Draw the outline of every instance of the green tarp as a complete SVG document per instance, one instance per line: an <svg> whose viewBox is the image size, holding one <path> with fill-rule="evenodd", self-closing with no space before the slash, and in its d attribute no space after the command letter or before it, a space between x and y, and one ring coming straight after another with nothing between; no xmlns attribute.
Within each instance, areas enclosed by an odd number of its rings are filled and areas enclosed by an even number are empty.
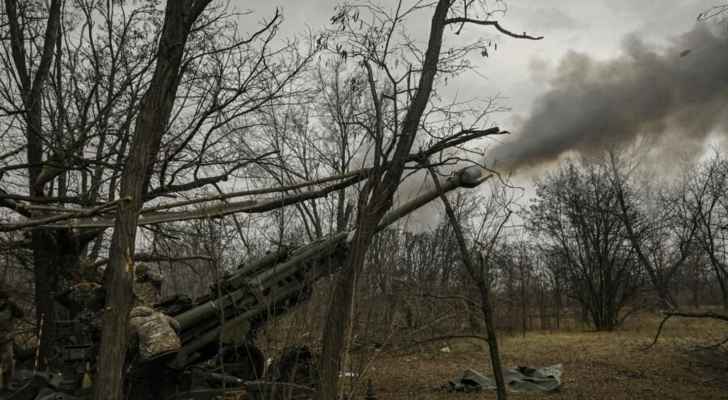
<svg viewBox="0 0 728 400"><path fill-rule="evenodd" d="M554 365L540 368L522 367L516 367L504 371L504 379L509 390L513 392L549 392L558 390L561 384L562 364ZM494 378L483 375L476 371L471 369L466 369L460 377L448 383L447 390L451 391L466 392L475 392L483 390L495 390L496 387Z"/></svg>

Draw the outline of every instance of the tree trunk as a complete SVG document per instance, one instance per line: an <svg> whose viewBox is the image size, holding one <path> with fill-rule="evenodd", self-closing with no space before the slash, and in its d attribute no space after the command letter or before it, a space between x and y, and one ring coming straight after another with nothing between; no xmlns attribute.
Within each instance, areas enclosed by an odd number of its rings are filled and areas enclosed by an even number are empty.
<svg viewBox="0 0 728 400"><path fill-rule="evenodd" d="M339 375L344 357L348 350L348 341L351 331L351 316L353 312L355 286L364 263L368 246L372 235L371 232L358 229L352 245L352 250L346 264L348 267L343 269L337 280L329 306L329 309L325 323L322 344L321 367L337 373L321 374L319 399L335 399L339 398L338 381ZM360 226L367 226L366 222Z"/></svg>
<svg viewBox="0 0 728 400"><path fill-rule="evenodd" d="M163 134L167 127L175 99L181 73L182 58L187 39L193 24L211 0L181 0L166 2L165 19L157 53L157 63L149 87L142 100L140 113L137 119L130 149L122 177L120 197L124 200L118 206L105 280L107 294L98 365L104 367L98 369L94 396L95 400L121 400L123 396L123 375L127 346L127 317L132 303L134 267L133 258L138 217L149 182L153 165L158 153Z"/></svg>
<svg viewBox="0 0 728 400"><path fill-rule="evenodd" d="M25 110L24 117L27 142L26 155L28 163L28 192L31 197L45 197L44 189L45 183L41 178L43 167L44 140L42 128L42 90L47 81L60 31L61 0L54 0L50 3L47 23L42 44L42 52L33 77L26 61L26 40L24 36L24 16L18 14L18 0L5 0L5 6L13 63L17 73L19 89ZM53 295L58 291L57 278L49 274L57 274L58 254L62 251L49 240L55 233L36 231L31 237L34 263L36 321L39 327L43 324L43 329L40 333L39 367L44 367L50 352L50 345L55 342L55 331L54 326L55 312Z"/></svg>
<svg viewBox="0 0 728 400"><path fill-rule="evenodd" d="M483 271L476 271L476 267L473 261L468 248L459 222L455 213L446 196L442 191L437 174L430 168L430 174L436 187L441 193L440 197L445 208L448 218L453 229L464 264L471 276L475 281L480 293L481 309L485 323L492 369L495 377L496 387L497 399L502 400L507 400L506 387L502 370L496 334L494 324L492 308L490 304L490 294Z"/></svg>
<svg viewBox="0 0 728 400"><path fill-rule="evenodd" d="M492 308L490 304L490 296L488 287L480 281L477 282L480 294L481 304L481 309L485 323L487 336L487 340L492 367L496 383L497 399L502 400L506 400L507 396L505 382L503 377L502 366L500 358L498 345Z"/></svg>
<svg viewBox="0 0 728 400"><path fill-rule="evenodd" d="M58 312L55 306L55 297L67 287L71 274L76 273L80 270L80 257L84 252L88 241L96 235L79 235L67 230L38 230L33 232L31 239L31 245L33 250L36 315L40 333L39 350L37 364L39 368L44 368L50 363L52 367L59 368L62 364L62 360L54 359L58 354L53 352L53 346L56 341L56 320Z"/></svg>
<svg viewBox="0 0 728 400"><path fill-rule="evenodd" d="M678 304L669 289L669 278L670 274L665 275L660 273L658 269L647 256L635 230L629 212L629 208L625 196L622 180L612 154L610 153L614 178L614 182L617 198L620 208L622 221L626 229L629 240L637 256L637 260L643 265L649 276L660 300L661 306L667 309L674 309L678 308ZM671 267L674 269L678 268L686 260L687 252Z"/></svg>
<svg viewBox="0 0 728 400"><path fill-rule="evenodd" d="M521 321L522 337L525 337L528 329L528 302L526 294L526 289L525 266L521 265L519 267L521 271L521 283L520 287L521 291L520 295L521 299Z"/></svg>
<svg viewBox="0 0 728 400"><path fill-rule="evenodd" d="M39 230L32 233L31 243L33 255L34 289L34 299L36 314L37 333L39 334L39 345L36 362L39 368L46 368L48 358L51 354L51 346L55 341L55 319L56 314L54 296L57 292L59 271L55 262L56 253L48 237L48 232Z"/></svg>
<svg viewBox="0 0 728 400"><path fill-rule="evenodd" d="M375 166L375 171L368 180L363 191L359 194L357 227L349 259L337 281L324 329L323 336L321 364L321 386L318 396L319 400L334 400L338 391L338 384L341 362L344 354L346 337L350 328L353 302L353 292L356 285L356 280L363 268L366 253L376 227L392 204L394 194L399 185L406 163L419 128L421 119L429 101L441 51L443 34L450 5L450 0L438 0L432 20L428 42L417 90L403 120L401 130L397 136L397 141L391 160L385 169L379 165ZM384 122L380 114L377 123L379 135ZM376 93L373 99L377 102Z"/></svg>
<svg viewBox="0 0 728 400"><path fill-rule="evenodd" d="M561 316L562 304L562 300L561 285L560 280L556 280L555 285L555 294L554 292L555 297L554 301L555 305L555 319L556 329L559 330L560 328Z"/></svg>

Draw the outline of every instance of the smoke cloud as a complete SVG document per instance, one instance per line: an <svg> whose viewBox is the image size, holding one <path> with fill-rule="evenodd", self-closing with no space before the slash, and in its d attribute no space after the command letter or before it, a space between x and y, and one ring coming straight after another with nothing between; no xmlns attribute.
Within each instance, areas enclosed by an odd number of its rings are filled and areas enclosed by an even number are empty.
<svg viewBox="0 0 728 400"><path fill-rule="evenodd" d="M486 158L487 163L499 169L512 170L531 167L556 159L565 152L574 151L584 154L593 153L607 146L630 144L640 137L654 139L667 150L693 151L700 152L707 136L713 131L725 130L728 123L728 38L714 33L703 24L671 41L668 46L659 48L647 44L634 35L627 36L622 43L623 54L618 58L606 61L595 60L584 54L573 52L566 55L555 71L548 91L536 99L531 113L516 132L512 140L495 147Z"/></svg>

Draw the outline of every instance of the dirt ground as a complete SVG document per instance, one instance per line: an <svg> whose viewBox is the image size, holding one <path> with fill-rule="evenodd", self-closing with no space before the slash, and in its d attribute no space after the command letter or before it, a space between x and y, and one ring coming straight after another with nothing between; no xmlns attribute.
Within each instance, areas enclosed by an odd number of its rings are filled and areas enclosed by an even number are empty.
<svg viewBox="0 0 728 400"><path fill-rule="evenodd" d="M506 367L526 365L535 367L563 363L562 387L559 392L547 394L510 394L510 398L521 399L728 399L728 349L698 350L699 346L717 343L728 336L728 324L713 321L693 320L669 320L659 342L650 351L643 348L652 341L659 320L655 317L643 317L615 332L529 332L525 337L517 336L500 338L502 358ZM482 343L474 338L443 341L398 352L381 352L371 353L366 373L356 386L361 387L363 381L371 380L378 399L457 400L495 399L494 393L449 393L439 388L468 368L490 375L489 359ZM448 346L449 352L441 351Z"/></svg>

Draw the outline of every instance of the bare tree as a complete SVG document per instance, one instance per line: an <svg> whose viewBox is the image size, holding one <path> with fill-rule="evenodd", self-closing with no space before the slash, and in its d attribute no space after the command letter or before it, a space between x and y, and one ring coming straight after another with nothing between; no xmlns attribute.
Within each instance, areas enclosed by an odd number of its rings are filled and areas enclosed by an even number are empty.
<svg viewBox="0 0 728 400"><path fill-rule="evenodd" d="M3 232L32 228L30 243L17 242L18 246L30 246L34 257L37 326L42 325L39 356L40 363L53 362L50 346L54 341L54 296L79 273L80 263L106 267L111 309L107 311L99 362L105 364L98 377L97 398L119 397L125 346L125 321L131 297L130 274L135 259L148 258L146 253L134 254L137 219L145 203L188 192L198 192L234 177L265 154L265 149L239 146L263 104L282 98L287 87L308 59L285 49L270 49L281 17L277 13L257 30L245 35L235 29L235 17L225 6L209 6L210 0L170 2L161 10L158 1L126 5L116 2L19 2L7 0L3 5L3 26L9 29L1 41L0 61L5 66L0 91L2 140L0 205L5 217L25 220L2 225ZM108 223L81 226L63 223L74 218L104 215ZM104 234L105 228L115 225L110 215L117 216L113 239ZM106 262L96 262L107 252Z"/></svg>
<svg viewBox="0 0 728 400"><path fill-rule="evenodd" d="M312 180L327 176L343 175L363 166L355 161L362 158L366 139L363 127L356 125L367 111L363 104L363 98L367 93L364 86L352 83L358 80L362 82L363 77L345 70L346 64L341 58L320 63L303 74L309 81L291 94L292 101L282 104L272 103L263 108L262 128L256 140L275 152L275 156L259 166L275 185L289 185L296 182ZM287 226L294 224L301 226L308 240L315 240L331 233L345 229L350 220L352 205L349 201L352 189L341 188L332 195L299 203L294 206L297 217L295 221L287 220Z"/></svg>
<svg viewBox="0 0 728 400"><path fill-rule="evenodd" d="M555 327L559 329L561 325L565 287L567 283L568 275L568 264L564 261L559 252L549 248L544 249L539 246L538 251L538 256L542 261L546 275L548 281L552 291L555 323Z"/></svg>
<svg viewBox="0 0 728 400"><path fill-rule="evenodd" d="M638 193L633 182L637 173L636 166L628 165L625 159L618 156L615 151L609 151L609 159L611 170L611 183L615 190L623 223L628 237L638 259L648 276L664 308L677 308L678 303L670 288L676 275L684 266L694 252L693 240L698 228L697 214L690 209L684 200L685 190L685 182L679 182L670 192L642 184L642 191Z"/></svg>
<svg viewBox="0 0 728 400"><path fill-rule="evenodd" d="M106 290L107 294L106 304L112 305L105 310L98 363L105 367L99 369L96 380L94 398L98 400L106 399L113 400L123 398L123 371L127 347L127 319L132 303L132 291L134 271L133 257L139 212L144 204L144 193L148 192L152 167L159 151L164 133L170 119L182 72L182 65L186 42L195 22L209 4L209 0L189 0L176 2L168 2L165 11L165 23L160 38L155 70L148 89L141 101L140 114L136 121L129 153L121 180L120 195L123 200L118 209L109 254L110 263L107 268Z"/></svg>
<svg viewBox="0 0 728 400"><path fill-rule="evenodd" d="M392 204L395 193L403 176L410 152L415 143L431 98L436 77L463 70L462 57L470 51L483 48L482 44L454 48L446 54L442 52L445 29L449 25L462 27L470 23L494 27L501 32L514 37L531 38L527 35L516 35L502 28L498 22L491 20L483 2L467 2L462 4L448 0L441 0L435 3L425 50L418 49L412 39L399 37L399 28L405 20L424 8L426 3L418 1L409 6L399 1L392 11L374 4L358 7L348 6L340 8L332 20L339 30L335 37L340 42L328 44L342 58L355 60L364 70L371 103L372 115L366 129L371 141L371 171L359 194L355 219L357 228L354 235L350 254L332 295L329 312L324 330L321 363L321 388L319 399L336 399L343 349L347 348L347 335L350 331L354 289L366 259L366 253L379 222ZM440 135L438 139L445 142L466 135L484 136L496 132L476 127L471 129L457 129L446 137ZM360 12L368 13L367 17L360 18Z"/></svg>
<svg viewBox="0 0 728 400"><path fill-rule="evenodd" d="M498 225L486 248L484 253L480 253L481 257L480 269L470 256L471 250L468 245L459 221L446 195L442 193L440 197L445 208L450 223L453 229L462 257L463 262L468 272L475 281L480 294L481 308L485 322L491 363L495 378L497 394L497 398L503 400L507 398L505 381L504 381L493 315L493 311L490 298L490 289L487 283L483 266L487 261L502 229L510 216L510 211ZM431 176L437 188L442 192L438 177L434 170L430 169Z"/></svg>
<svg viewBox="0 0 728 400"><path fill-rule="evenodd" d="M589 314L596 329L611 330L620 324L624 317L620 316L620 311L636 294L641 285L641 274L636 262L633 249L628 243L627 233L619 213L619 201L617 192L609 182L609 169L602 163L584 161L578 162L568 162L542 181L536 182L536 199L528 215L530 225L537 237L546 241L549 251L558 253L567 264L570 292Z"/></svg>
<svg viewBox="0 0 728 400"><path fill-rule="evenodd" d="M391 10L375 5L340 7L332 20L338 29L320 37L315 49L300 55L291 44L272 50L280 18L278 13L247 36L238 32L235 19L224 6L212 6L210 0L129 3L117 2L21 2L5 0L3 17L10 32L1 38L0 61L8 78L0 85L0 122L3 128L0 158L0 206L10 222L0 227L3 233L32 228L30 241L13 240L15 246L30 246L34 255L37 325L42 326L41 361L48 359L53 338L53 295L86 264L106 267L107 303L104 320L95 399L121 399L126 346L126 319L132 300L132 279L135 259L172 260L168 255L136 250L139 226L159 234L156 225L243 213L261 213L295 205L297 235L313 238L344 229L352 212L357 226L350 255L335 287L323 339L321 398L335 397L341 356L349 329L354 290L377 226L392 204L404 175L428 157L440 155L437 165L454 164L461 157L443 151L498 132L498 128L484 128L483 112L468 116L433 97L435 85L468 69L467 53L488 50L486 42L449 45L444 35L449 26L457 34L468 24L487 26L513 38L537 38L508 31L498 23L484 1L458 3L453 1L399 3ZM319 69L318 87L312 89L292 80L301 74L312 53L321 48L335 65L331 81L325 68ZM434 5L426 48L421 48L400 27ZM238 177L255 182L272 180L279 188L226 192L221 183ZM313 114L310 93L323 93L319 109L326 109L324 116ZM230 201L254 194L270 194L265 200ZM240 240L246 240L240 220L233 216ZM284 238L286 215L281 213L279 242ZM198 254L185 254L175 258L205 260ZM357 205L348 201L356 184ZM273 141L256 140L272 132ZM370 13L371 19L360 18L360 12ZM297 135L286 135L293 126ZM202 203L214 205L195 210ZM322 199L332 192L334 200Z"/></svg>
<svg viewBox="0 0 728 400"><path fill-rule="evenodd" d="M726 258L725 244L728 238L725 227L728 226L728 203L725 195L728 184L728 162L718 154L703 164L698 168L697 179L692 180L687 190L686 196L689 208L696 216L698 227L696 238L697 244L707 257L721 291L723 307L728 311L728 268Z"/></svg>
<svg viewBox="0 0 728 400"><path fill-rule="evenodd" d="M5 96L13 102L6 105L6 115L13 119L13 125L19 124L26 140L5 154L3 158L24 152L27 172L26 182L28 197L45 197L45 187L49 180L43 173L43 160L45 140L43 136L43 89L48 82L57 45L60 39L62 1L56 0L51 2L47 11L29 4L19 4L14 0L6 0L4 4L7 25L9 33L5 46L6 51L5 64L13 74L4 74L8 78L14 78L16 92ZM44 320L47 326L40 350L42 366L49 352L48 343L55 336L54 323L53 294L58 284L59 275L64 266L57 264L70 261L66 254L78 250L87 239L65 232L46 232L34 231L31 237L31 246L34 262L36 317L39 326ZM0 202L3 206L25 216L33 215L14 199L5 198ZM30 21L33 15L46 22L44 27ZM14 121L18 114L22 119ZM14 101L19 96L20 102Z"/></svg>

